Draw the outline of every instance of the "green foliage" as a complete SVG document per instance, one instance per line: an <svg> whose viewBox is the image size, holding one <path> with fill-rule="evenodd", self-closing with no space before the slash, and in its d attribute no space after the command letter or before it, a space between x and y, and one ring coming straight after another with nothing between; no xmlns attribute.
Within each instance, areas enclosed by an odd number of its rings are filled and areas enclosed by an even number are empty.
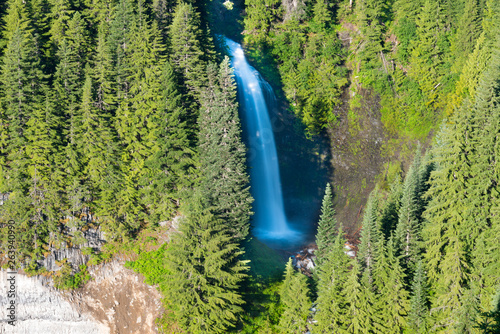
<svg viewBox="0 0 500 334"><path fill-rule="evenodd" d="M284 281L280 291L281 301L283 305L283 313L281 316L278 327L282 333L291 334L297 334L302 333L306 330L307 318L310 312L309 309L311 304L309 287L308 286L306 276L300 273L295 272L292 263L291 257L286 265Z"/></svg>
<svg viewBox="0 0 500 334"><path fill-rule="evenodd" d="M170 59L182 79L186 93L191 98L190 102L195 106L199 100L201 89L205 86L206 76L205 72L206 66L206 61L201 43L202 39L202 33L200 29L200 21L199 14L191 4L180 2L175 11L172 23L169 29L171 54ZM196 117L196 113L191 110L192 117Z"/></svg>
<svg viewBox="0 0 500 334"><path fill-rule="evenodd" d="M229 58L226 57L218 68L212 64L208 66L208 87L203 93L201 113L198 123L200 127L198 138L200 150L200 161L204 174L201 182L200 189L208 207L212 208L217 215L225 220L232 234L240 240L244 239L249 231L249 221L253 199L250 194L248 185L249 177L246 171L246 149L241 139L241 128L238 113L238 105L236 101L236 87L233 77L232 70L229 66Z"/></svg>
<svg viewBox="0 0 500 334"><path fill-rule="evenodd" d="M318 223L318 230L316 236L316 244L318 248L315 254L320 265L322 261L327 254L330 247L334 242L337 228L337 222L335 216L335 211L333 207L333 197L331 187L329 183L328 183L325 190L325 194L323 198L320 219Z"/></svg>
<svg viewBox="0 0 500 334"><path fill-rule="evenodd" d="M345 284L343 292L347 306L346 307L346 311L342 319L342 321L345 327L345 332L350 333L368 333L372 327L372 317L373 313L371 297L373 296L371 291L359 282L360 270L360 266L357 260L355 258L351 263L352 267Z"/></svg>
<svg viewBox="0 0 500 334"><path fill-rule="evenodd" d="M72 267L68 262L64 262L60 270L56 274L54 278L54 285L57 289L66 290L71 290L76 289L81 287L91 279L91 277L87 270L86 264L79 267L79 271L72 275Z"/></svg>
<svg viewBox="0 0 500 334"><path fill-rule="evenodd" d="M428 287L423 262L419 261L417 264L411 287L410 308L408 319L409 320L408 324L409 332L417 334L423 333L427 333L428 325L428 315L429 311L428 300Z"/></svg>
<svg viewBox="0 0 500 334"><path fill-rule="evenodd" d="M316 301L317 312L315 316L318 331L322 333L334 332L338 328L346 328L342 322L344 318L346 310L346 299L343 292L349 273L350 260L345 253L345 236L340 225L338 233L333 244L318 270L318 297Z"/></svg>
<svg viewBox="0 0 500 334"><path fill-rule="evenodd" d="M159 249L152 251L145 252L141 252L136 260L132 261L128 261L125 263L125 267L133 270L144 275L145 277L145 283L152 285L156 285L162 283L164 278L168 273L164 261L167 244L163 244Z"/></svg>
<svg viewBox="0 0 500 334"><path fill-rule="evenodd" d="M341 66L344 56L343 50L330 22L331 12L330 5L323 1L318 1L312 10L313 18L307 20L307 4L303 2L283 2L280 7L278 2L254 1L247 1L247 15L244 20L249 44L273 55L277 63L284 91L292 109L306 127L308 135L316 134L329 124L336 122L337 118L333 111L334 107L340 104L340 97L341 89L347 84L345 68ZM276 18L282 19L282 22L274 20Z"/></svg>
<svg viewBox="0 0 500 334"><path fill-rule="evenodd" d="M192 211L180 224L179 233L174 235L165 256L167 274L160 286L166 296L166 306L171 312L173 319L185 330L191 333L226 333L228 329L235 325L242 310L241 306L244 302L238 290L247 272L246 261L239 260L239 256L243 253L228 232L227 227L208 210L203 209L198 199L194 199Z"/></svg>
<svg viewBox="0 0 500 334"><path fill-rule="evenodd" d="M418 259L420 252L419 246L421 241L420 233L421 229L421 214L423 210L420 196L421 190L422 180L420 180L420 173L421 163L420 148L418 148L412 165L407 173L403 187L398 223L395 232L395 237L400 248L398 253L403 255L406 267L414 270L415 264Z"/></svg>
<svg viewBox="0 0 500 334"><path fill-rule="evenodd" d="M371 283L372 280L372 274L371 274L377 252L376 242L382 238L379 223L377 217L378 198L376 193L372 192L366 205L363 219L359 249L358 256L362 265L368 276Z"/></svg>
<svg viewBox="0 0 500 334"><path fill-rule="evenodd" d="M245 313L243 316L243 325L241 332L246 334L261 333L276 333L279 321L283 312L283 306L280 302L280 292L282 284L281 279L281 270L278 278L264 279L262 277L254 276L250 277L244 284L243 289L243 295L246 302L244 306Z"/></svg>

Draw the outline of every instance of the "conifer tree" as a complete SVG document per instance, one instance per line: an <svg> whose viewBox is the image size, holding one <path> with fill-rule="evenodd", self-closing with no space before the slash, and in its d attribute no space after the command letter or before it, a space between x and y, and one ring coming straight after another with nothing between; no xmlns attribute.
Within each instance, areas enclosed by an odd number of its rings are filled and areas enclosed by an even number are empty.
<svg viewBox="0 0 500 334"><path fill-rule="evenodd" d="M430 199L425 215L427 221L423 230L423 238L426 251L424 255L428 266L428 275L433 288L437 291L432 307L439 309L438 323L450 325L456 323L454 312L458 311L461 305L460 301L469 280L470 264L466 253L473 236L464 232L471 228L471 222L469 200L467 199L468 187L471 177L470 163L468 157L471 153L470 141L469 137L471 133L470 110L465 106L461 111L455 114L450 125L443 126L434 153L436 157L437 168L431 177L431 186L427 194Z"/></svg>
<svg viewBox="0 0 500 334"><path fill-rule="evenodd" d="M406 276L395 253L396 251L392 238L388 241L387 250L387 263L386 270L387 279L383 281L379 279L378 289L379 295L377 299L379 312L377 319L385 333L402 333L406 327L407 322L406 318L409 310L408 292L405 286L405 280ZM381 246L378 252L382 253L386 251ZM374 271L375 281L379 278ZM376 266L381 267L381 263L377 262ZM379 271L383 271L382 267Z"/></svg>
<svg viewBox="0 0 500 334"><path fill-rule="evenodd" d="M30 167L33 150L27 152L28 136L32 136L34 129L27 132L27 128L34 124L32 118L44 109L43 98L45 76L40 61L40 52L36 38L33 32L25 4L19 0L11 0L8 4L7 15L5 19L7 31L3 34L7 41L1 72L2 92L1 98L2 122L2 141L1 192L8 195L8 200L1 206L2 215L5 220L14 219L18 230L25 233L18 233L18 245L22 245L27 254L40 246L37 242L37 234L30 224L36 214L40 213L41 206L39 202L42 191L35 185L39 176L35 176L34 169ZM35 159L45 166L47 165L45 158Z"/></svg>
<svg viewBox="0 0 500 334"><path fill-rule="evenodd" d="M170 31L170 58L172 63L182 79L185 86L186 92L191 99L190 104L191 108L197 108L202 88L205 86L206 76L205 72L206 68L206 64L203 59L203 52L201 43L202 35L200 28L200 21L199 14L191 4L181 2L176 8ZM192 116L196 116L195 112L191 110Z"/></svg>
<svg viewBox="0 0 500 334"><path fill-rule="evenodd" d="M307 319L311 302L309 295L310 293L307 283L307 279L305 275L296 272L292 264L292 259L290 258L286 265L284 282L281 288L280 296L280 300L283 305L284 309L283 313L280 318L279 326L281 333L292 334L297 334L305 332L307 324Z"/></svg>
<svg viewBox="0 0 500 334"><path fill-rule="evenodd" d="M50 101L50 96L47 91L43 94L46 96L44 105L37 106L33 111L33 115L28 121L26 125L26 154L28 159L27 172L29 183L29 187L28 191L31 199L31 204L33 208L33 215L32 220L36 226L35 232L35 252L41 252L41 245L49 243L48 237L52 233L57 233L57 226L59 219L59 213L56 208L59 203L59 194L52 177L54 169L54 157L60 143L56 132L57 118L55 114L53 106Z"/></svg>
<svg viewBox="0 0 500 334"><path fill-rule="evenodd" d="M456 318L456 323L453 327L453 330L457 333L478 333L477 328L479 312L479 298L476 289L466 289L461 300L461 307L457 311L455 316Z"/></svg>
<svg viewBox="0 0 500 334"><path fill-rule="evenodd" d="M419 189L420 207L420 216L424 212L429 200L425 195L427 192L430 186L429 180L432 172L435 170L435 165L433 153L433 150L427 150L424 155L420 168L419 173L420 185Z"/></svg>
<svg viewBox="0 0 500 334"><path fill-rule="evenodd" d="M321 265L318 270L318 286L317 311L315 317L318 332L323 333L331 333L336 331L340 328L345 328L342 322L346 309L346 302L342 290L344 288L349 272L349 266L351 262L345 252L344 246L345 242L345 238L341 225L336 237Z"/></svg>
<svg viewBox="0 0 500 334"><path fill-rule="evenodd" d="M478 329L482 330L482 333L487 334L495 334L500 332L500 287L496 294L493 298L492 303L492 310L483 314L484 318L478 325Z"/></svg>
<svg viewBox="0 0 500 334"><path fill-rule="evenodd" d="M493 52L490 64L484 74L478 89L473 112L478 123L475 138L472 138L472 144L476 149L473 159L474 163L471 167L474 177L471 181L470 199L473 206L471 217L472 223L466 233L475 237L475 242L472 251L472 260L473 264L471 289L474 289L479 301L480 308L483 313L490 310L491 297L499 283L498 276L500 269L497 263L498 241L499 222L498 215L500 192L497 185L500 178L498 162L499 153L498 134L500 123L500 100L498 76L500 72L500 56L497 49Z"/></svg>
<svg viewBox="0 0 500 334"><path fill-rule="evenodd" d="M48 0L33 0L28 2L27 1L28 9L34 31L33 31L35 36L38 41L40 46L42 57L42 62L47 63L49 59L43 59L49 45L50 36L49 32L50 28L49 21L51 6Z"/></svg>
<svg viewBox="0 0 500 334"><path fill-rule="evenodd" d="M9 125L4 128L4 140L5 144L3 154L9 164L9 168L2 168L7 175L3 175L9 184L3 192L23 189L23 182L27 179L25 174L27 162L25 152L26 139L25 134L26 125L36 109L43 107L43 91L45 75L41 69L40 54L25 5L21 1L13 0L8 2L8 8L6 20L6 30L4 35L7 40L7 44L2 66L2 102L4 121Z"/></svg>
<svg viewBox="0 0 500 334"><path fill-rule="evenodd" d="M56 49L56 57L58 61L56 67L53 81L54 103L60 123L59 128L63 136L62 143L64 147L56 157L59 168L55 172L54 182L58 184L57 188L64 189L65 196L62 201L68 216L72 217L71 222L85 208L88 195L85 188L81 187L82 177L81 153L78 149L78 123L81 116L79 112L84 65L81 57L83 42L81 31L81 22L74 22L72 26L76 30L69 31L66 20L59 24L64 25L57 34L57 40L53 40L53 45ZM77 21L79 21L79 15L75 14Z"/></svg>
<svg viewBox="0 0 500 334"><path fill-rule="evenodd" d="M101 23L98 28L96 53L92 62L92 68L93 70L91 74L96 87L96 98L95 105L101 110L110 118L115 115L116 103L115 94L114 96L115 83L113 80L113 63L112 54L110 48L110 44L107 40L107 35L109 32L109 26L105 23Z"/></svg>
<svg viewBox="0 0 500 334"><path fill-rule="evenodd" d="M50 25L50 30L51 40L57 48L59 42L66 34L67 26L70 19L74 12L71 8L71 3L67 0L49 0L51 7L51 11L49 15L51 20Z"/></svg>
<svg viewBox="0 0 500 334"><path fill-rule="evenodd" d="M272 24L278 12L278 6L280 2L277 0L245 0L245 8L247 15L245 18L245 26L248 31L248 33L252 35L252 39L258 46L265 42Z"/></svg>
<svg viewBox="0 0 500 334"><path fill-rule="evenodd" d="M153 0L152 7L154 18L158 24L158 27L161 32L164 42L167 42L168 36L168 30L172 22L172 18L174 13L175 5L175 1L169 0Z"/></svg>
<svg viewBox="0 0 500 334"><path fill-rule="evenodd" d="M336 232L337 226L337 222L335 216L335 211L333 207L333 198L330 184L328 183L326 187L325 193L322 204L320 219L318 223L318 230L316 236L316 245L319 247L315 253L317 259L319 265L328 252L335 239L334 239Z"/></svg>
<svg viewBox="0 0 500 334"><path fill-rule="evenodd" d="M409 49L413 40L417 38L417 26L415 20L417 17L423 4L421 0L396 0L393 5L394 15L394 21L397 22L395 28L395 32L398 38L399 44L398 43L397 55L399 60L405 63L408 61Z"/></svg>
<svg viewBox="0 0 500 334"><path fill-rule="evenodd" d="M184 119L185 110L182 106L181 96L177 88L176 76L170 63L166 61L163 66L162 73L160 80L162 93L157 117L158 131L158 150L146 162L146 166L151 170L149 190L145 202L154 204L150 213L156 215L160 219L167 219L179 205L182 191L191 185L190 177L195 173L194 169L195 163L193 159L194 153L189 146L188 132Z"/></svg>
<svg viewBox="0 0 500 334"><path fill-rule="evenodd" d="M481 33L481 21L479 1L475 0L465 0L465 7L462 16L458 22L458 26L452 42L452 49L455 55L456 63L455 65L459 70L465 62L467 56L473 51L475 44Z"/></svg>
<svg viewBox="0 0 500 334"><path fill-rule="evenodd" d="M113 13L113 9L115 5L115 0L85 0L87 8L86 15L94 28L94 29L103 24L108 24L112 21Z"/></svg>
<svg viewBox="0 0 500 334"><path fill-rule="evenodd" d="M83 175L85 186L88 190L92 201L92 209L100 211L104 214L103 208L109 208L113 203L108 202L109 198L102 196L102 192L107 192L110 188L116 190L116 183L109 183L109 177L117 175L119 170L116 161L118 160L116 143L110 124L109 119L101 109L97 108L94 99L92 80L90 74L87 72L83 88L81 104L79 108L79 118L77 128L77 143L83 168Z"/></svg>
<svg viewBox="0 0 500 334"><path fill-rule="evenodd" d="M437 103L438 86L439 80L442 75L440 68L442 59L439 55L442 51L438 44L438 40L442 37L441 14L441 9L438 1L426 0L423 6L416 22L417 26L418 41L415 42L411 51L410 62L412 65L412 69L409 75L417 81L421 90L427 99L426 104L432 106Z"/></svg>
<svg viewBox="0 0 500 334"><path fill-rule="evenodd" d="M116 87L116 98L120 100L127 96L128 90L130 89L129 76L133 73L129 67L129 63L128 58L130 53L135 50L131 47L131 30L132 24L137 21L133 9L133 5L132 0L120 0L118 4L114 7L113 14L113 18L110 24L109 37L109 47L112 55L113 63L113 77Z"/></svg>
<svg viewBox="0 0 500 334"><path fill-rule="evenodd" d="M389 238L396 228L399 218L399 213L401 205L401 199L403 192L403 186L400 175L397 175L392 183L390 188L389 193L386 199L383 203L381 209L381 214L380 221L381 229L386 240L390 239Z"/></svg>
<svg viewBox="0 0 500 334"><path fill-rule="evenodd" d="M314 25L313 29L315 29L320 32L325 31L323 30L327 27L325 26L330 23L331 19L331 14L328 7L328 3L323 0L317 0L313 8L314 18L313 16L313 21L312 21Z"/></svg>
<svg viewBox="0 0 500 334"><path fill-rule="evenodd" d="M362 66L365 66L365 68L370 69L374 67L377 61L373 59L378 59L378 55L383 51L382 37L384 29L385 13L385 8L386 4L380 0L362 0L357 3L356 8L358 18L360 26L360 30L363 40L363 44L361 52Z"/></svg>
<svg viewBox="0 0 500 334"><path fill-rule="evenodd" d="M139 2L138 11L133 22L127 24L131 25L126 37L129 43L127 50L121 49L124 53L125 58L121 59L128 75L119 79L123 73L115 72L115 79L119 85L121 79L125 85L118 89L119 105L116 112L116 127L122 149L122 170L124 174L124 188L120 200L121 211L123 212L127 230L138 228L139 220L146 219L155 220L157 216L149 217L147 208L157 206L149 202L151 189L151 176L156 174L148 162L160 150L159 143L160 129L159 119L163 116L164 110L162 110L161 76L164 60L162 56L164 49L159 32L147 20L142 2Z"/></svg>
<svg viewBox="0 0 500 334"><path fill-rule="evenodd" d="M399 213L399 219L395 234L396 240L400 253L405 259L405 267L414 269L419 253L420 233L421 228L420 223L421 205L420 194L421 182L419 173L421 166L420 147L415 154L413 163L408 172L403 187L403 194L401 200L401 207Z"/></svg>
<svg viewBox="0 0 500 334"><path fill-rule="evenodd" d="M162 284L168 307L174 318L187 333L227 333L229 329L235 325L242 310L243 300L238 290L247 270L246 263L238 259L242 252L227 230L223 222L217 219L207 210L202 208L199 200L195 199L193 205L194 209L180 223L179 232L174 235L165 253L165 259L168 270Z"/></svg>
<svg viewBox="0 0 500 334"><path fill-rule="evenodd" d="M372 277L371 273L376 257L376 244L378 240L382 239L379 224L377 217L377 205L378 207L377 191L373 190L367 202L363 219L362 226L358 257L360 260L371 284L372 282Z"/></svg>
<svg viewBox="0 0 500 334"><path fill-rule="evenodd" d="M372 292L361 284L359 280L360 272L360 265L356 259L351 261L352 268L346 281L343 291L347 307L342 322L344 324L346 333L351 333L355 334L360 333L370 333L372 326L372 306L370 299Z"/></svg>
<svg viewBox="0 0 500 334"><path fill-rule="evenodd" d="M429 308L428 305L428 286L423 263L420 259L417 263L416 269L414 274L411 287L410 308L408 318L408 329L411 334L420 334L427 333L428 327Z"/></svg>
<svg viewBox="0 0 500 334"><path fill-rule="evenodd" d="M236 89L231 68L229 66L229 60L226 56L219 69L211 63L208 70L209 84L203 96L203 102L199 120L199 141L201 166L204 173L200 187L207 204L214 209L219 216L225 220L235 237L242 239L249 233L249 223L250 207L253 200L249 192L249 177L246 171L245 155L246 149L241 140L241 131L238 113L238 105L236 101Z"/></svg>

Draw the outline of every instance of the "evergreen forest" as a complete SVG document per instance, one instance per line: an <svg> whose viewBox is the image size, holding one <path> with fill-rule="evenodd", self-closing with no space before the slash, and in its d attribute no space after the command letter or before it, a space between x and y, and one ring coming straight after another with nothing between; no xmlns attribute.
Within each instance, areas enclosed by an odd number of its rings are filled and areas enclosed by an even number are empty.
<svg viewBox="0 0 500 334"><path fill-rule="evenodd" d="M127 258L126 267L144 275L146 284L154 285L161 293L164 312L156 321L159 333L258 333L267 334L372 333L445 334L500 333L500 0L16 0L5 0L0 6L0 265L7 270L6 254L11 250L8 225L14 222L16 265L28 275L48 275L60 290L81 288L90 278L88 267L105 264L117 257ZM412 152L401 158L401 168L375 177L358 222L337 219L334 182L325 183L323 200L316 225L314 268L306 273L296 269L294 259L278 254L252 236L252 199L235 75L222 36L241 42L250 61L273 86L299 130L309 141L324 135L333 143L336 128L346 114L351 125L363 118L356 109L368 94L377 100L374 111L387 133L407 143ZM62 247L80 250L87 264L78 266L66 260L58 261L59 271L46 270L43 259ZM101 234L106 243L98 247L89 246L90 235ZM346 243L354 244L355 256L346 255Z"/></svg>

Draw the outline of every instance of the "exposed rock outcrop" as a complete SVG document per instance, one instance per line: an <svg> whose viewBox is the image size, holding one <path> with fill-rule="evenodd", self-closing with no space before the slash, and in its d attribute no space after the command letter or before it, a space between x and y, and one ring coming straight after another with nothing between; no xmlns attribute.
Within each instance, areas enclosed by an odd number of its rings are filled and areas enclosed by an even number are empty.
<svg viewBox="0 0 500 334"><path fill-rule="evenodd" d="M15 328L7 324L5 311L1 311L0 333L33 334L82 334L125 333L129 334L138 333L156 333L155 319L161 314L161 297L156 288L143 283L144 278L140 275L123 267L123 261L116 260L89 270L94 279L86 284L83 288L72 291L61 291L50 287L50 279L42 276L36 277L28 277L21 274L17 275L17 320ZM6 271L0 271L0 308L6 311L7 299L7 275Z"/></svg>
<svg viewBox="0 0 500 334"><path fill-rule="evenodd" d="M16 275L18 297L16 301L16 312L17 320L14 326L8 324L6 319L7 297L7 273L3 269L0 273L0 301L1 313L0 333L33 334L99 334L110 333L109 327L104 324L97 321L87 314L82 314L56 290L46 285L46 278L31 278L24 275Z"/></svg>

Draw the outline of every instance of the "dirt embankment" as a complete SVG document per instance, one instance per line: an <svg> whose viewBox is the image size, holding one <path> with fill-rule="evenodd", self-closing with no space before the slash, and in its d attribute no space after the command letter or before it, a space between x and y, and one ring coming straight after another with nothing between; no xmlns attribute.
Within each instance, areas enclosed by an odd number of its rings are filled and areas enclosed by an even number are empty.
<svg viewBox="0 0 500 334"><path fill-rule="evenodd" d="M162 311L161 296L155 287L145 284L143 276L123 267L123 261L115 261L90 270L93 279L82 288L64 294L64 298L74 305L80 313L89 314L92 318L109 327L111 333L122 334L130 334L157 333L155 322L156 318L160 316Z"/></svg>

